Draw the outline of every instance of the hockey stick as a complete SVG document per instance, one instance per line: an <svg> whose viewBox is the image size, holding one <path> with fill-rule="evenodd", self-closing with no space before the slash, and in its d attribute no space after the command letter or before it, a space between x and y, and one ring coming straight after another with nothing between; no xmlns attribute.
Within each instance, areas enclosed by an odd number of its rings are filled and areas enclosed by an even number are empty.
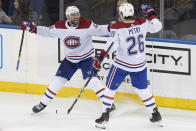
<svg viewBox="0 0 196 131"><path fill-rule="evenodd" d="M22 50L23 42L24 38L25 30L23 30L22 35L21 42L20 46L19 53L17 61L16 69L18 72L19 67L21 54ZM25 17L25 21L27 17L29 20L28 16L29 18L29 2L31 1L28 0L27 3L27 12Z"/></svg>
<svg viewBox="0 0 196 131"><path fill-rule="evenodd" d="M68 110L68 114L69 114L76 103L84 91L85 87L86 88L93 76L92 74L89 79L87 81L84 86L75 100L71 106ZM106 56L107 54L110 50L114 43L114 40L118 37L115 37L115 38L107 50L103 58L103 60L102 58L99 64L101 64Z"/></svg>
<svg viewBox="0 0 196 131"><path fill-rule="evenodd" d="M25 30L23 30L22 35L20 47L19 51L19 55L18 56L16 69L18 72L20 60L21 54L23 43L24 38Z"/></svg>

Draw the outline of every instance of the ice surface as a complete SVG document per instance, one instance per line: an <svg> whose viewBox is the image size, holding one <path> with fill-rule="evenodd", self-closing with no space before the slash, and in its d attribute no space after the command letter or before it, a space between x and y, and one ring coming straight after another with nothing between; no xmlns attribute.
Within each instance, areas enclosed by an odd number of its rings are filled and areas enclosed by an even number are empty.
<svg viewBox="0 0 196 131"><path fill-rule="evenodd" d="M95 101L80 99L73 109L71 113L67 116L67 111L69 107L70 107L74 100L73 98L55 98L51 104L42 112L37 114L32 113L32 107L37 104L42 96L38 95L21 94L13 93L6 93L2 92L0 95L0 131L103 131L103 129L99 129L95 127L94 120L101 115L102 106L99 101ZM154 125L149 122L149 116L147 112L143 106L130 101L131 102L120 103L116 103L116 110L111 114L109 123L108 123L106 131L196 131L196 111L189 111L177 109L159 108L160 112L162 115L164 127L161 128ZM57 114L55 113L57 109Z"/></svg>

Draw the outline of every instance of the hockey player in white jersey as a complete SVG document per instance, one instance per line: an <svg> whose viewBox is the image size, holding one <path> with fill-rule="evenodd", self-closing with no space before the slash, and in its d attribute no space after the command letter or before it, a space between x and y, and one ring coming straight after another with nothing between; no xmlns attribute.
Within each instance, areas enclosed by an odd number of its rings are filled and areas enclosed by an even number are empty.
<svg viewBox="0 0 196 131"><path fill-rule="evenodd" d="M103 97L103 93L105 89L104 87L96 76L97 70L93 65L94 61L95 62L93 58L94 54L94 49L91 40L92 35L104 35L109 34L108 25L97 25L92 22L92 20L80 17L79 9L75 6L69 6L66 10L65 14L68 20L57 21L54 25L50 27L38 26L31 22L23 22L21 26L23 30L29 27L29 31L37 34L41 36L50 37L55 37L60 38L62 44L63 42L65 58L61 63L55 77L49 85L44 95L39 104L33 107L32 112L37 113L43 110L48 104L56 95L58 91L62 88L65 83L70 80L74 73L79 69L81 69L83 76L83 80L93 75L95 76L91 80L88 85L89 88L93 90L100 99ZM110 109L114 111L114 107Z"/></svg>
<svg viewBox="0 0 196 131"><path fill-rule="evenodd" d="M155 11L149 4L143 4L141 7L145 14L147 15L148 19L141 18L133 19L134 11L132 4L128 3L124 3L119 7L119 11L122 21L123 22L119 21L112 25L111 30L111 36L118 35L118 39L114 43L110 52L110 53L116 50L116 57L108 75L106 83L106 88L104 93L103 104L103 112L100 118L95 119L96 127L102 128L106 128L105 123L109 122L109 110L114 101L114 96L118 88L128 74L131 78L132 84L135 88L135 91L139 96L148 110L151 115L149 120L154 123L160 123L161 119L162 119L157 107L156 106L155 100L152 94L147 87L147 74L146 55L145 40L147 32L155 33L161 30L162 26L161 22L157 19ZM113 38L112 37L108 39L106 44L105 51L109 47ZM97 56L99 58L103 56Z"/></svg>

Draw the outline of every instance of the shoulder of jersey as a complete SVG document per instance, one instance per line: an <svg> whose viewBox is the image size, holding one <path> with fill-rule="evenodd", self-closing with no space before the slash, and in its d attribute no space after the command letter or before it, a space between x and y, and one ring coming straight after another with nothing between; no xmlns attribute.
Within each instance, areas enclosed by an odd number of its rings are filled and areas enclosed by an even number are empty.
<svg viewBox="0 0 196 131"><path fill-rule="evenodd" d="M79 27L78 25L77 29L82 29L89 28L92 23L92 20L90 19L84 18L80 18ZM57 21L55 24L55 28L60 29L67 29L66 25L65 27L66 20L59 20L61 21Z"/></svg>
<svg viewBox="0 0 196 131"><path fill-rule="evenodd" d="M130 23L126 23L119 21L117 21L114 25L113 23L111 29L117 29L124 28L128 28L138 25L140 25L146 22L146 19L142 17L140 18L134 19L134 22Z"/></svg>
<svg viewBox="0 0 196 131"><path fill-rule="evenodd" d="M60 29L67 29L66 25L65 27L66 20L59 20L61 21L57 21L55 24L55 28Z"/></svg>
<svg viewBox="0 0 196 131"><path fill-rule="evenodd" d="M82 29L89 28L91 26L92 22L92 20L90 19L84 18L80 18L80 22L78 27L76 28L78 29Z"/></svg>

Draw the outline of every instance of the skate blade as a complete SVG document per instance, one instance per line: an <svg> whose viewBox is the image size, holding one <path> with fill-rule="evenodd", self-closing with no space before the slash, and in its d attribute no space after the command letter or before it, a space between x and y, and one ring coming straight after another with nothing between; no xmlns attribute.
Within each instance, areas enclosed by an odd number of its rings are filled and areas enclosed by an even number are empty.
<svg viewBox="0 0 196 131"><path fill-rule="evenodd" d="M164 127L161 121L157 121L159 122L152 122L155 126L162 127Z"/></svg>
<svg viewBox="0 0 196 131"><path fill-rule="evenodd" d="M106 129L106 123L102 123L102 124L97 123L96 122L95 127L102 129Z"/></svg>

